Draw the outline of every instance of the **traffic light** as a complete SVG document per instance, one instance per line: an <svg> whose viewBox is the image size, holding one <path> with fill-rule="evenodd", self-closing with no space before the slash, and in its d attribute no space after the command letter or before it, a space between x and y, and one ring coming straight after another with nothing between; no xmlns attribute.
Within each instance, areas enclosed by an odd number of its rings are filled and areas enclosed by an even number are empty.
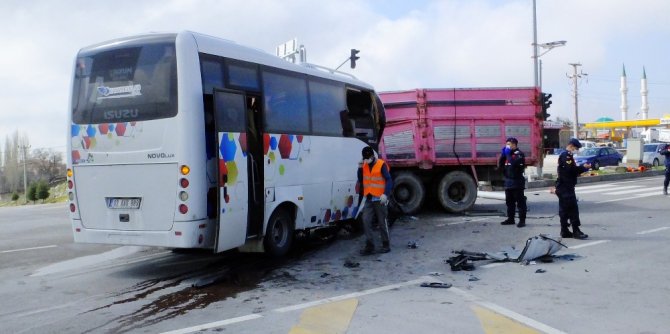
<svg viewBox="0 0 670 334"><path fill-rule="evenodd" d="M542 116L543 120L547 120L550 116L551 115L547 113L547 111L552 103L550 100L552 96L552 94L548 93L541 93L540 96L540 100L542 111Z"/></svg>
<svg viewBox="0 0 670 334"><path fill-rule="evenodd" d="M361 58L356 55L361 51L355 49L351 49L350 61L350 65L353 70L356 66L356 60L360 59L358 58Z"/></svg>

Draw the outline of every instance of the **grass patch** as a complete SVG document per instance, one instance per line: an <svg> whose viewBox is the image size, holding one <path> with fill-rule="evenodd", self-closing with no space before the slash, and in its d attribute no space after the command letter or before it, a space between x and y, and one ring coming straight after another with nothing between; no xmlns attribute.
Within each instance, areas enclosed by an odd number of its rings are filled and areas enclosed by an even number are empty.
<svg viewBox="0 0 670 334"><path fill-rule="evenodd" d="M68 201L67 186L66 182L62 182L51 187L49 191L50 197L44 200L44 204L53 203L60 203ZM19 193L19 199L15 201L11 201L11 193L0 195L0 207L20 206L25 205L33 205L33 202L29 201L25 204L25 193ZM43 204L41 200L39 200L34 203L36 205Z"/></svg>

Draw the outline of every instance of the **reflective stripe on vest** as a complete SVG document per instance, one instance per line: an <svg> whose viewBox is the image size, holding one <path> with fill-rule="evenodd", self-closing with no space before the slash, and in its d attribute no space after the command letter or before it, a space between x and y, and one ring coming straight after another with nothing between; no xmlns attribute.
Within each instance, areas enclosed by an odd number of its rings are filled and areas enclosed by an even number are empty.
<svg viewBox="0 0 670 334"><path fill-rule="evenodd" d="M378 158L370 171L370 169L367 163L363 163L363 176L364 196L367 196L369 194L376 197L380 197L384 193L385 189L385 180L381 171L384 161Z"/></svg>

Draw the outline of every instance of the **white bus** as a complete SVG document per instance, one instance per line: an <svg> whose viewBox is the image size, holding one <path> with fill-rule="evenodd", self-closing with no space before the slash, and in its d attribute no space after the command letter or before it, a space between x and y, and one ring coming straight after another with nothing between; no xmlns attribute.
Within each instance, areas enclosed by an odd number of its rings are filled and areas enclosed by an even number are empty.
<svg viewBox="0 0 670 334"><path fill-rule="evenodd" d="M355 217L357 210L356 172L362 148L367 144L376 148L385 122L383 107L372 87L352 77L306 64L297 65L261 51L210 36L185 31L173 34L150 34L113 40L81 49L76 57L71 98L68 169L69 206L75 242L159 246L173 248L208 248L218 252L236 248L242 251L263 251L280 256L288 251L295 233L330 226Z"/></svg>

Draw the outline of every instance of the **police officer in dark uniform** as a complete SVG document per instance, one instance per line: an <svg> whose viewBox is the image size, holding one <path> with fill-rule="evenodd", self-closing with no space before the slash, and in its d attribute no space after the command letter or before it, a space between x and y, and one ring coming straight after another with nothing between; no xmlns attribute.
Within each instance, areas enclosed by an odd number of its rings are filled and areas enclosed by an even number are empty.
<svg viewBox="0 0 670 334"><path fill-rule="evenodd" d="M515 216L515 205L518 210L519 220L517 227L524 227L526 218L527 207L526 202L526 198L524 194L525 184L524 169L525 171L525 157L522 151L518 149L518 140L513 137L509 137L506 141L506 145L502 150L501 158L499 158L498 165L503 168L505 195L507 210L507 219L500 224L505 225L511 225L515 224L514 218Z"/></svg>
<svg viewBox="0 0 670 334"><path fill-rule="evenodd" d="M579 229L580 223L577 200L575 192L575 186L577 182L577 177L590 169L591 165L587 163L581 166L576 165L573 155L574 151L578 150L582 145L576 138L572 138L567 146L565 151L561 153L558 159L558 178L556 182L555 194L559 197L559 213L561 228L561 237L567 238L585 239L589 237ZM570 223L572 226L572 233L569 229Z"/></svg>
<svg viewBox="0 0 670 334"><path fill-rule="evenodd" d="M663 185L663 193L664 195L668 195L668 186L670 182L670 144L669 144L659 152L665 156L665 177Z"/></svg>

